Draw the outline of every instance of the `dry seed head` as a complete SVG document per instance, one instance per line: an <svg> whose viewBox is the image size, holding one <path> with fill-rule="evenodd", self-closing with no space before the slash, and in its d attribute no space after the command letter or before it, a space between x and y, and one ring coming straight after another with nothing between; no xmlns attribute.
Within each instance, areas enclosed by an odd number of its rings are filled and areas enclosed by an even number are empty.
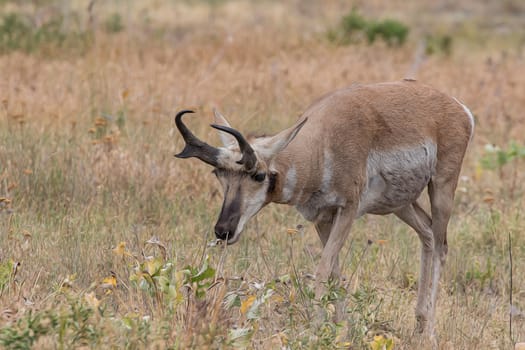
<svg viewBox="0 0 525 350"><path fill-rule="evenodd" d="M486 196L483 198L483 202L489 204L493 204L495 200L495 198L491 196Z"/></svg>
<svg viewBox="0 0 525 350"><path fill-rule="evenodd" d="M129 95L129 91L130 93L129 89L124 89L121 94L122 100L126 100Z"/></svg>
<svg viewBox="0 0 525 350"><path fill-rule="evenodd" d="M292 228L290 228L286 230L287 234L291 236L295 235L300 232L299 231L299 230Z"/></svg>
<svg viewBox="0 0 525 350"><path fill-rule="evenodd" d="M95 120L95 126L99 127L100 126L106 126L107 124L107 120L105 118L101 117L97 117Z"/></svg>

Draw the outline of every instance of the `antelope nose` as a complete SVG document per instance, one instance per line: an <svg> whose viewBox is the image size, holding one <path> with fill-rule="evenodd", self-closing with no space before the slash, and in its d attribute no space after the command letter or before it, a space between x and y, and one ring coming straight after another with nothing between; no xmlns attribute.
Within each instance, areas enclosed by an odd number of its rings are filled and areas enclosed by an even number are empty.
<svg viewBox="0 0 525 350"><path fill-rule="evenodd" d="M218 239L223 240L227 240L229 237L230 239L232 235L231 231L221 225L216 225L215 228L215 234Z"/></svg>

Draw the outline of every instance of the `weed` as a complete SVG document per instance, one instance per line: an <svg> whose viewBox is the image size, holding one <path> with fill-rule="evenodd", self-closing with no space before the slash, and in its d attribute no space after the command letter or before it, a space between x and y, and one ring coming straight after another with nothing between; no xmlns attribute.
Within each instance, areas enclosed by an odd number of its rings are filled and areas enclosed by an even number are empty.
<svg viewBox="0 0 525 350"><path fill-rule="evenodd" d="M13 281L13 274L15 270L16 263L11 260L6 260L8 261L2 262L0 264L0 295L4 294L4 290L8 288Z"/></svg>
<svg viewBox="0 0 525 350"><path fill-rule="evenodd" d="M509 145L506 149L502 149L497 146L489 144L485 146L485 151L484 155L480 159L480 163L483 168L493 170L500 170L504 166L509 163L513 161L518 161L525 158L525 146L511 140Z"/></svg>
<svg viewBox="0 0 525 350"><path fill-rule="evenodd" d="M327 34L329 41L338 42L344 44L353 43L357 43L365 37L370 45L375 42L377 38L381 38L386 43L390 46L402 46L405 42L409 31L409 27L400 21L392 19L387 19L379 21L365 18L354 8L350 13L342 17L338 28L329 30Z"/></svg>
<svg viewBox="0 0 525 350"><path fill-rule="evenodd" d="M350 41L353 36L360 35L358 34L362 32L366 32L367 27L369 26L369 22L361 15L359 13L356 9L352 9L352 11L341 19L341 27L345 36L347 36Z"/></svg>
<svg viewBox="0 0 525 350"><path fill-rule="evenodd" d="M114 13L109 17L107 18L104 24L104 27L107 33L118 33L124 30L124 26L123 22L122 17L119 13Z"/></svg>
<svg viewBox="0 0 525 350"><path fill-rule="evenodd" d="M418 13L430 0L406 2L402 9L394 2L382 2L381 13L402 13L410 31L403 46L392 36L393 51L378 30L374 41L385 44L369 45L364 23L381 22L354 12L346 25L352 36L343 36L341 27L334 28L334 39L353 44L352 48L334 45L318 40L318 30L326 25L303 13L314 9L327 18L341 18L340 7L332 2L309 1L307 9L297 2L237 2L209 8L210 1L167 1L97 2L90 15L82 2L23 0L6 4L0 17L3 31L0 60L0 317L0 348L72 348L185 349L189 348L320 349L348 348L421 349L414 332L420 244L416 233L394 217L367 216L356 221L340 257L343 284L329 283L321 300L313 296L314 276L322 249L313 225L305 223L292 208L269 204L247 227L238 245L207 247L222 197L216 182L199 161L177 162L171 156L184 145L173 125L173 112L181 108L198 108L202 115L188 121L199 136L216 143L208 124L212 107L218 104L241 131L271 132L293 124L297 114L323 92L361 82L398 80L406 70L415 48L407 43L412 33L426 33L446 22L455 53L444 59L428 58L420 68L418 79L456 96L476 112L476 133L467 152L447 237L449 253L440 283L436 323L440 348L512 348L508 334L509 300L507 236L511 232L514 247L513 268L516 277L525 270L524 248L522 124L520 111L524 110L525 83L518 40L504 53L488 39L478 51L465 47L446 12ZM513 337L524 340L524 281L513 278ZM491 6L484 21L519 37L520 22ZM119 12L126 27L116 35L105 30L103 21ZM331 317L339 303L347 309L342 322L334 323ZM484 150L484 143L499 139L500 151ZM303 228L284 231L290 223L304 223ZM485 30L482 39L500 37ZM74 39L85 32L88 42ZM17 16L3 22L12 9ZM155 39L154 34L161 27L164 35ZM16 11L21 3L29 12ZM37 39L37 30L48 32Z"/></svg>
<svg viewBox="0 0 525 350"><path fill-rule="evenodd" d="M377 37L381 37L388 45L393 46L399 46L404 44L407 36L409 32L409 28L404 24L396 20L388 19L383 20L375 22L371 21L365 30L367 38L369 43L373 43Z"/></svg>
<svg viewBox="0 0 525 350"><path fill-rule="evenodd" d="M452 53L453 43L453 36L446 34L442 35L436 34L431 35L427 35L425 41L425 51L427 55L438 54L443 54L448 56Z"/></svg>
<svg viewBox="0 0 525 350"><path fill-rule="evenodd" d="M525 147L515 141L511 140L509 145L506 149L502 149L497 146L489 144L485 146L483 155L479 161L480 164L483 169L488 169L493 171L497 171L501 178L509 178L510 182L510 186L505 186L501 191L512 198L519 195L521 187L518 180L519 170L525 158Z"/></svg>
<svg viewBox="0 0 525 350"><path fill-rule="evenodd" d="M36 25L32 19L25 15L17 13L8 13L1 16L0 21L0 53L5 53L13 51L23 51L28 53L37 52L51 52L56 49L66 49L72 52L82 52L87 49L91 42L89 33L81 30L70 28L64 31L64 17L57 15L52 17L40 25Z"/></svg>

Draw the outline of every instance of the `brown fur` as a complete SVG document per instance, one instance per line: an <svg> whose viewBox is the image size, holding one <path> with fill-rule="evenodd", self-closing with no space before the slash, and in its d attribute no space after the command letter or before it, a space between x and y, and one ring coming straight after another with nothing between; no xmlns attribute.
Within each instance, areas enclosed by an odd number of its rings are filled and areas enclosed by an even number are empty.
<svg viewBox="0 0 525 350"><path fill-rule="evenodd" d="M473 130L472 121L461 105L454 99L432 88L413 81L404 81L369 85L356 85L326 95L309 106L300 119L308 118L308 122L291 143L271 160L271 166L277 174L276 189L266 201L300 206L310 201L321 189L325 153L333 156L333 180L330 189L340 197L337 205L321 207L315 216L316 228L323 243L324 249L317 271L318 293L322 293L322 282L327 280L330 275L337 277L339 273L338 254L350 230L352 222L356 216L359 202L367 181L367 158L370 153L415 147L431 140L437 147L437 159L435 173L428 184L432 210L430 216L415 202L404 207L393 209L393 213L416 230L422 243L422 261L416 314L419 332L427 331L433 335L437 285L441 268L445 262L447 250L446 230L452 208L454 195L464 155ZM297 174L294 194L290 200L282 198L286 174L293 167Z"/></svg>
<svg viewBox="0 0 525 350"><path fill-rule="evenodd" d="M360 215L367 213L384 214L393 213L416 231L421 241L421 267L416 315L419 332L427 331L433 334L435 308L440 271L445 262L448 248L446 232L462 161L473 130L473 121L462 105L456 100L434 89L411 80L396 82L353 86L327 94L308 107L295 125L274 136L257 138L250 141L257 159L254 169L249 172L236 162L242 155L229 134L220 134L225 147L219 150L219 167L230 170L218 172L225 191L225 200L216 228L216 236L235 244L247 220L270 202L294 205L308 220L313 221L324 247L317 271L317 297L323 293L323 284L330 276L339 277L338 255L350 231L353 220ZM417 203L417 198L427 184L432 214L427 214ZM215 111L216 123L230 127L225 118ZM253 173L271 174L263 181L254 181Z"/></svg>

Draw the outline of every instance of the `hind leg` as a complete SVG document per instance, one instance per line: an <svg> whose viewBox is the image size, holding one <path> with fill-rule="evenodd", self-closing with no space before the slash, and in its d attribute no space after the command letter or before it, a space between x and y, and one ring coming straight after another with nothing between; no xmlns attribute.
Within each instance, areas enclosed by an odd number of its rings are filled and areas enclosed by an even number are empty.
<svg viewBox="0 0 525 350"><path fill-rule="evenodd" d="M431 313L434 315L436 307L439 283L441 271L445 264L448 251L447 236L447 228L453 208L455 191L457 184L457 175L450 179L441 179L437 177L432 180L428 187L431 206L432 224L432 229L434 236L433 269L432 274L431 303Z"/></svg>
<svg viewBox="0 0 525 350"><path fill-rule="evenodd" d="M417 325L416 330L421 333L427 330L433 323L433 318L431 303L431 284L434 246L434 236L430 226L431 220L423 209L416 203L416 202L398 210L394 214L416 231L421 242L421 255L420 270L418 286L418 295L416 309L416 315Z"/></svg>

